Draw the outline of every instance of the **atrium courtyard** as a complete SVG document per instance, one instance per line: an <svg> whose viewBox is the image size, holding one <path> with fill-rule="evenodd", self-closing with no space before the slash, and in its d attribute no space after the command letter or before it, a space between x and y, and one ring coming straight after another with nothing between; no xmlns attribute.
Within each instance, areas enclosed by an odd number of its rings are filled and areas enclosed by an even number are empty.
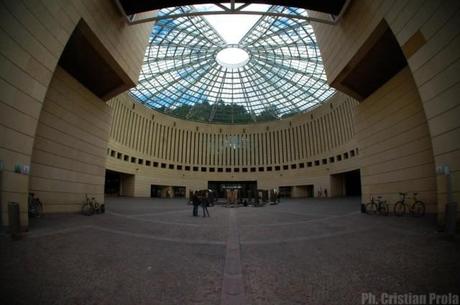
<svg viewBox="0 0 460 305"><path fill-rule="evenodd" d="M0 2L0 305L128 305L291 305L460 304L460 39L460 0L256 0L252 1L162 0L17 0Z"/></svg>
<svg viewBox="0 0 460 305"><path fill-rule="evenodd" d="M0 300L2 304L165 304L228 304L236 295L245 299L245 304L263 305L320 304L361 304L363 296L367 293L378 295L385 292L423 294L427 291L441 295L460 292L459 243L447 240L436 229L434 218L387 217L361 214L359 198L352 197L347 199L287 199L275 206L229 208L221 204L209 208L211 217L202 217L201 207L197 218L192 216L192 207L183 200L171 199L145 199L107 198L107 213L88 217L80 215L51 215L33 221L26 239L19 242L10 240L6 235L0 235L0 261L1 275ZM228 248L233 238L238 240L237 248L231 254Z"/></svg>

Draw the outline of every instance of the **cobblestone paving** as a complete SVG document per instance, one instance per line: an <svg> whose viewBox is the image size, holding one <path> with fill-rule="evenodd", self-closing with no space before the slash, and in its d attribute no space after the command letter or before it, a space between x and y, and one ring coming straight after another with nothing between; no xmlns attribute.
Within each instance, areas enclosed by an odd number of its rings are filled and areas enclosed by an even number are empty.
<svg viewBox="0 0 460 305"><path fill-rule="evenodd" d="M11 241L5 233L0 234L0 305L31 304L67 304L75 305L98 304L176 304L184 305L231 304L222 290L223 285L231 292L234 286L244 295L233 299L244 305L339 304L361 304L361 293L368 292L378 295L383 292L398 293L460 293L460 242L446 240L436 229L433 218L427 217L421 219L371 216L359 214L359 199L286 200L277 206L229 208L218 206L209 208L211 218L192 217L192 208L182 200L166 200L106 198L106 214L88 217L80 215L48 215L41 219L33 219L28 233L21 241ZM227 250L230 244L239 249L236 256ZM241 270L239 274L232 277L232 270Z"/></svg>

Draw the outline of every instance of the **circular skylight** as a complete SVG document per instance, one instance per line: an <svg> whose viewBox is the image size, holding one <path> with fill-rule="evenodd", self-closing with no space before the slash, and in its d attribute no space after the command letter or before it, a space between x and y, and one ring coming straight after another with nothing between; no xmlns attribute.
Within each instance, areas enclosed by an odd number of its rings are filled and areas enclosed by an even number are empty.
<svg viewBox="0 0 460 305"><path fill-rule="evenodd" d="M232 69L236 69L244 66L249 60L249 54L241 48L235 47L227 47L218 52L216 57L216 61L225 68Z"/></svg>
<svg viewBox="0 0 460 305"><path fill-rule="evenodd" d="M331 96L335 91L328 86L322 61L312 27L307 21L275 16L237 15L209 16L183 15L194 11L193 5L160 10L159 15L179 14L183 16L169 19L160 19L154 26L150 37L137 87L131 90L131 94L140 102L152 108L170 115L195 121L219 123L246 123L279 119L315 108ZM306 14L305 10L276 6L264 6L263 9L276 13Z"/></svg>

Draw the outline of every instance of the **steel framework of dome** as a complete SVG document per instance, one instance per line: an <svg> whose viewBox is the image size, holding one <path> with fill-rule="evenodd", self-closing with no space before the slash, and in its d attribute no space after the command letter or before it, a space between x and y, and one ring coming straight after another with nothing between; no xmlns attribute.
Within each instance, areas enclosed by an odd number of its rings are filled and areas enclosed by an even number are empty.
<svg viewBox="0 0 460 305"><path fill-rule="evenodd" d="M152 108L170 115L189 120L216 123L247 123L279 119L312 109L326 100L335 92L328 84L313 29L308 21L278 16L263 15L237 44L229 44L203 16L190 15L171 19L161 19L153 26L140 75L137 87L131 90L131 94L140 102ZM229 48L244 50L249 56L245 61L235 65L227 65L216 57L223 50ZM176 14L185 14L196 9L192 6L167 8L159 11L159 15ZM270 6L267 11L276 13L307 14L303 9L275 6Z"/></svg>

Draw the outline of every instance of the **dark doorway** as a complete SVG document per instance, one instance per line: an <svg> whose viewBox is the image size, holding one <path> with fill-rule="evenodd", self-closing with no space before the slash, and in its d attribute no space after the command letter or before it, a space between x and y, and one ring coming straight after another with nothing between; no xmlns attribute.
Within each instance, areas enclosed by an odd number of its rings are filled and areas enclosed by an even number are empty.
<svg viewBox="0 0 460 305"><path fill-rule="evenodd" d="M186 187L180 186L173 186L173 192L174 198L185 198L186 194Z"/></svg>
<svg viewBox="0 0 460 305"><path fill-rule="evenodd" d="M106 170L105 179L105 184L104 193L107 195L119 196L120 194L121 176L122 174L118 172L109 170Z"/></svg>
<svg viewBox="0 0 460 305"><path fill-rule="evenodd" d="M279 197L282 198L291 198L292 196L292 186L280 186L279 189Z"/></svg>
<svg viewBox="0 0 460 305"><path fill-rule="evenodd" d="M164 188L165 190L166 186L158 185L151 185L151 198L161 198L165 196L162 196L162 193L164 193Z"/></svg>
<svg viewBox="0 0 460 305"><path fill-rule="evenodd" d="M238 189L240 192L240 198L250 198L254 197L257 191L257 181L208 181L208 188L217 194L217 198L225 198L225 189Z"/></svg>
<svg viewBox="0 0 460 305"><path fill-rule="evenodd" d="M331 197L355 196L361 196L361 188L360 169L342 173L336 174L330 176L331 192Z"/></svg>
<svg viewBox="0 0 460 305"><path fill-rule="evenodd" d="M360 196L361 194L361 186L360 171L359 169L357 170L351 171L344 173L345 177L345 195L348 196Z"/></svg>

